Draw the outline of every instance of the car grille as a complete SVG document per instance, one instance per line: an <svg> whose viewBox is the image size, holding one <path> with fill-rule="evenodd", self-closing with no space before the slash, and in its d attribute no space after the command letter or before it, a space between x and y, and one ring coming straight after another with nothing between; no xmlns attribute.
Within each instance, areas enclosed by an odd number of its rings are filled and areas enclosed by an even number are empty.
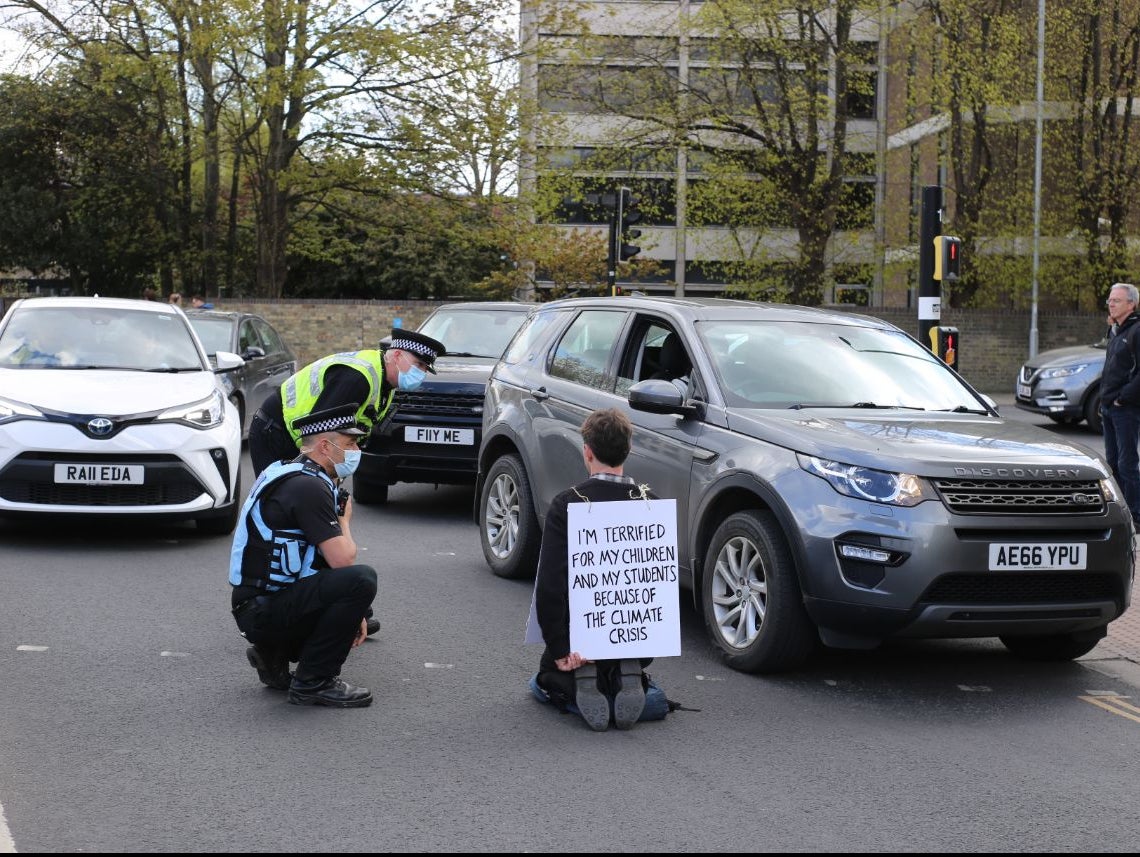
<svg viewBox="0 0 1140 857"><path fill-rule="evenodd" d="M82 506L108 508L127 506L166 506L188 503L202 495L206 490L177 456L166 454L147 454L125 457L121 455L95 455L84 453L26 452L9 462L0 476L0 496L7 501L40 505ZM144 464L147 472L145 485L92 485L76 483L54 483L53 463L68 461L122 464Z"/></svg>
<svg viewBox="0 0 1140 857"><path fill-rule="evenodd" d="M393 406L398 408L397 415L435 416L481 416L483 409L483 397L479 395L457 395L441 393L398 392Z"/></svg>
<svg viewBox="0 0 1140 857"><path fill-rule="evenodd" d="M956 514L971 515L1028 515L1043 514L1088 515L1103 514L1105 502L1099 483L1095 481L1060 481L1056 482L973 479L935 479L934 485L948 508Z"/></svg>
<svg viewBox="0 0 1140 857"><path fill-rule="evenodd" d="M191 502L202 494L202 488L197 483L165 484L150 486L111 486L64 484L21 484L0 482L0 496L12 502L52 505L65 505L98 507L174 505Z"/></svg>
<svg viewBox="0 0 1140 857"><path fill-rule="evenodd" d="M1105 601L1120 601L1122 597L1120 578L1116 575L1096 573L1027 573L1017 572L1008 574L996 573L951 573L938 578L921 597L920 603L985 604L1054 603Z"/></svg>

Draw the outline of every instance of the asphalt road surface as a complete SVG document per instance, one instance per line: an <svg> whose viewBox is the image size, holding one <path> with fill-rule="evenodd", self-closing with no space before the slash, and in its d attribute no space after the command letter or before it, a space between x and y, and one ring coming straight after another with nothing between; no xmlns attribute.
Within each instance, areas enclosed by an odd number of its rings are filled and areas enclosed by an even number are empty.
<svg viewBox="0 0 1140 857"><path fill-rule="evenodd" d="M228 538L202 538L189 526L0 522L0 851L105 852L379 851L496 852L1134 851L1140 838L1140 716L1130 683L1081 663L1035 664L1016 660L995 641L896 642L871 653L823 652L798 673L775 677L748 676L723 667L710 649L696 613L682 609L682 657L657 660L649 671L685 710L626 732L593 733L581 720L536 703L525 690L540 650L522 643L531 584L496 579L483 564L467 489L395 486L385 507L357 507L353 533L380 575L380 633L350 655L343 677L373 689L376 702L368 709L334 710L293 706L258 682L228 611Z"/></svg>

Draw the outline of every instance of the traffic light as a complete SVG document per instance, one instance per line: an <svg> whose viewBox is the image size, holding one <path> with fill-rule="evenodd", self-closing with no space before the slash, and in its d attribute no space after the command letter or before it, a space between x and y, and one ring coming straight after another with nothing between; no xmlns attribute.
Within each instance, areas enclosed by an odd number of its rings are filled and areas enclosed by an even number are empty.
<svg viewBox="0 0 1140 857"><path fill-rule="evenodd" d="M933 278L944 282L960 280L961 246L961 238L941 235L935 238L935 262Z"/></svg>
<svg viewBox="0 0 1140 857"><path fill-rule="evenodd" d="M626 261L641 252L641 247L627 242L639 238L642 234L642 230L631 227L642 219L642 214L637 208L639 200L628 187L622 187L619 192L617 213L618 235L618 261Z"/></svg>

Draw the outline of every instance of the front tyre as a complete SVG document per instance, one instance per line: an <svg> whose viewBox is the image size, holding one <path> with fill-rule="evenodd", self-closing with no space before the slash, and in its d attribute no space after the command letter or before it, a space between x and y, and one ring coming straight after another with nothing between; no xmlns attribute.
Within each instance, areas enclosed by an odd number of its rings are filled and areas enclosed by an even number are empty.
<svg viewBox="0 0 1140 857"><path fill-rule="evenodd" d="M1087 631L1050 635L1028 636L1000 636L1000 640L1011 653L1025 659L1039 661L1054 661L1073 660L1091 651L1107 633L1107 625Z"/></svg>
<svg viewBox="0 0 1140 857"><path fill-rule="evenodd" d="M384 505L388 502L389 485L382 483L373 483L360 479L358 474L353 479L353 498L356 503L363 505Z"/></svg>
<svg viewBox="0 0 1140 857"><path fill-rule="evenodd" d="M701 581L703 612L708 633L729 667L746 672L777 672L799 666L818 645L818 634L804 608L791 551L775 518L770 512L750 510L736 513L727 518L715 532L707 552Z"/></svg>
<svg viewBox="0 0 1140 857"><path fill-rule="evenodd" d="M505 579L520 579L533 578L536 571L541 539L541 533L534 509L530 485L522 460L518 455L508 454L497 459L491 466L483 483L479 506L480 540L486 561L494 574Z"/></svg>

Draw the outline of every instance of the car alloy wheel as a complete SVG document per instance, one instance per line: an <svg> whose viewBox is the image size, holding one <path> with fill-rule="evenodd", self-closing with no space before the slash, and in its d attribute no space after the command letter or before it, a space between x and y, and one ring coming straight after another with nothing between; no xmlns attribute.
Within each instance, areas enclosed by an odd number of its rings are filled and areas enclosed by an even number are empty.
<svg viewBox="0 0 1140 857"><path fill-rule="evenodd" d="M534 510L530 485L521 459L514 454L501 456L490 468L484 485L480 503L482 525L481 542L485 558L495 575L508 579L520 579L535 576L541 534Z"/></svg>
<svg viewBox="0 0 1140 857"><path fill-rule="evenodd" d="M708 549L702 583L702 596L705 621L710 636L729 666L747 672L773 672L797 667L811 654L818 642L818 634L805 610L792 554L779 524L769 511L745 510L730 515L714 533Z"/></svg>

